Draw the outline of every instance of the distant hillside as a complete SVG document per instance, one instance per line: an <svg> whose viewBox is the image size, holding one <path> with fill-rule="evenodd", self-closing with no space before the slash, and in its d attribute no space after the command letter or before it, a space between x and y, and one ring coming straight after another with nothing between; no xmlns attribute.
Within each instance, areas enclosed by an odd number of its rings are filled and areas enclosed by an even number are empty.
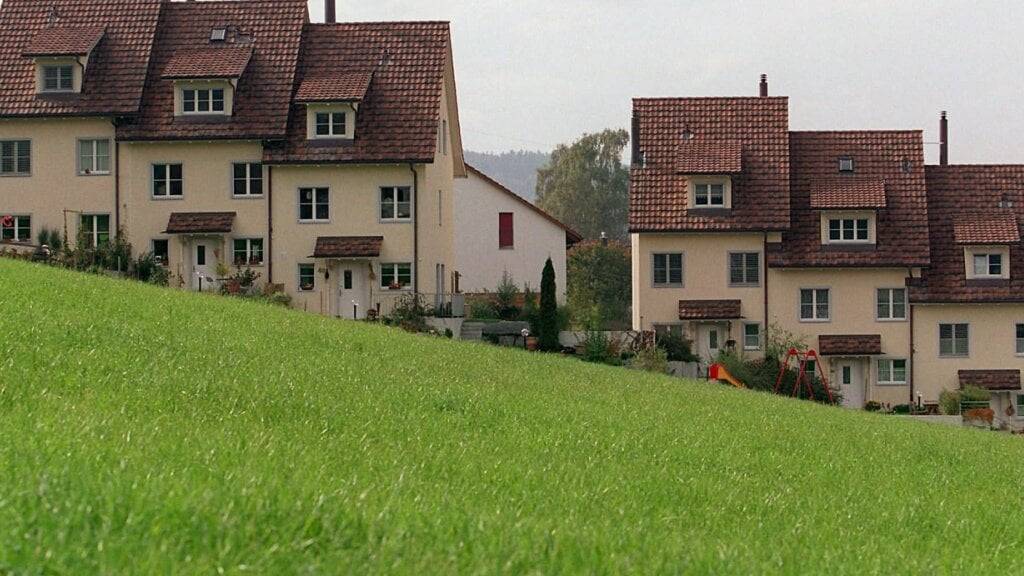
<svg viewBox="0 0 1024 576"><path fill-rule="evenodd" d="M537 170L549 161L550 154L537 151L510 151L497 154L466 151L465 156L468 163L501 183L517 194L531 201L535 200L536 192Z"/></svg>

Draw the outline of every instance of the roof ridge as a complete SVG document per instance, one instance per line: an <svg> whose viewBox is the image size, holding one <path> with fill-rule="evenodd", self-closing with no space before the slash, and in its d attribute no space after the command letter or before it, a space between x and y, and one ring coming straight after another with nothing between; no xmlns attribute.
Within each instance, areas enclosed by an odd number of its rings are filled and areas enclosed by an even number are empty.
<svg viewBox="0 0 1024 576"><path fill-rule="evenodd" d="M582 239L582 235L577 232L532 202L517 194L481 170L467 163L466 167L468 171L478 176L526 205L539 214L560 227L568 233Z"/></svg>

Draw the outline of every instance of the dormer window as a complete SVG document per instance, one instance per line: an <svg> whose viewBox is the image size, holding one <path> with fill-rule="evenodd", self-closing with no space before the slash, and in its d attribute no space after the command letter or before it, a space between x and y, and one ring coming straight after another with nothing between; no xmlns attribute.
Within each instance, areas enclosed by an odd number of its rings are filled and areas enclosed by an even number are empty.
<svg viewBox="0 0 1024 576"><path fill-rule="evenodd" d="M70 92L74 91L74 64L59 64L57 65L42 65L42 74L43 82L42 91L47 92Z"/></svg>
<svg viewBox="0 0 1024 576"><path fill-rule="evenodd" d="M872 212L841 212L823 211L821 217L821 230L822 244L840 245L857 244L874 244L876 240L876 214Z"/></svg>
<svg viewBox="0 0 1024 576"><path fill-rule="evenodd" d="M77 93L81 91L85 72L93 51L105 36L105 28L101 26L73 27L57 25L52 25L37 32L21 56L34 59L36 67L36 92L42 94L65 93Z"/></svg>
<svg viewBox="0 0 1024 576"><path fill-rule="evenodd" d="M854 173L855 169L854 158L846 156L848 157L840 157L838 160L838 169L840 173Z"/></svg>
<svg viewBox="0 0 1024 576"><path fill-rule="evenodd" d="M700 183L694 185L694 203L696 207L714 207L725 208L725 189L726 187L724 183Z"/></svg>
<svg viewBox="0 0 1024 576"><path fill-rule="evenodd" d="M221 114L225 112L225 88L204 88L200 89L192 88L183 88L181 97L182 109L182 114Z"/></svg>
<svg viewBox="0 0 1024 576"><path fill-rule="evenodd" d="M999 253L975 253L973 256L974 278L1001 278L1003 275L1003 254Z"/></svg>
<svg viewBox="0 0 1024 576"><path fill-rule="evenodd" d="M231 116L237 86L252 57L253 47L249 44L232 44L177 50L165 66L162 77L174 81L174 116L210 115Z"/></svg>
<svg viewBox="0 0 1024 576"><path fill-rule="evenodd" d="M306 106L307 122L307 138L311 140L352 140L356 138L356 119L360 106L368 94L373 77L373 72L342 72L328 75L309 77L302 80L294 100Z"/></svg>
<svg viewBox="0 0 1024 576"><path fill-rule="evenodd" d="M317 137L330 138L344 138L347 134L347 112L315 112L315 133Z"/></svg>

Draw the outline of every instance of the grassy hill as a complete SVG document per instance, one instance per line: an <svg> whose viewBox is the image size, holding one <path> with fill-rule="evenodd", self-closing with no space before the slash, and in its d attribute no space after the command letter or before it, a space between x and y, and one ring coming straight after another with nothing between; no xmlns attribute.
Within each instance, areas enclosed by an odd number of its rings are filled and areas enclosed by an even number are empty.
<svg viewBox="0 0 1024 576"><path fill-rule="evenodd" d="M479 345L456 343L211 296L196 295L0 260L0 573L32 574L545 573L1019 573L1023 564L1024 440L835 409L754 393Z"/></svg>

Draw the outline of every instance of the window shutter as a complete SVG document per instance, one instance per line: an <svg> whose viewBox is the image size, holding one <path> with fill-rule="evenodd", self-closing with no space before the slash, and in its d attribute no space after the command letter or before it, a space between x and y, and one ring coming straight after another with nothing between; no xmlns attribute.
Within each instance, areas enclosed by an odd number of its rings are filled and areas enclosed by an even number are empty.
<svg viewBox="0 0 1024 576"><path fill-rule="evenodd" d="M499 213L499 249L514 248L514 226L513 213Z"/></svg>

